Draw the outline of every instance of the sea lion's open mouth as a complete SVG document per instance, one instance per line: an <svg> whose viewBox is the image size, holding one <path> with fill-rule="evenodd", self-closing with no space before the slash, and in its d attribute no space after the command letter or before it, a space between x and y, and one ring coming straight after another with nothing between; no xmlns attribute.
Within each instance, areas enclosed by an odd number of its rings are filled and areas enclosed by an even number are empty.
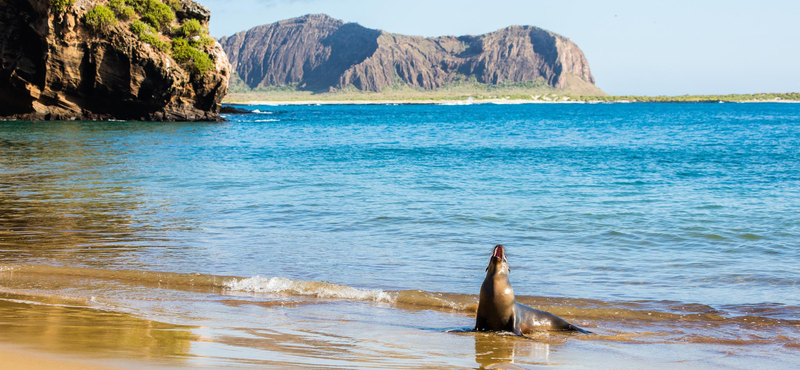
<svg viewBox="0 0 800 370"><path fill-rule="evenodd" d="M507 263L507 259L505 253L504 247L498 244L495 247L491 256L489 260L489 264L486 269L486 271L489 271L490 267L495 266L499 263L503 263L503 262Z"/></svg>
<svg viewBox="0 0 800 370"><path fill-rule="evenodd" d="M504 259L504 247L501 245L497 245L494 250L493 257L495 257L501 259L501 260Z"/></svg>

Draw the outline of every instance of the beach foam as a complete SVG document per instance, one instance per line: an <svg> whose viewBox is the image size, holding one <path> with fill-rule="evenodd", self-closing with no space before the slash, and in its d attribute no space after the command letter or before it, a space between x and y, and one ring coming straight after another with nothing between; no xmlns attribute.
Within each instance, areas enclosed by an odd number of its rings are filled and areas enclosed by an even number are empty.
<svg viewBox="0 0 800 370"><path fill-rule="evenodd" d="M233 279L224 283L224 286L231 290L245 292L301 295L312 296L320 298L333 298L392 303L396 300L394 294L377 289L360 289L347 286L324 282L319 282L297 281L281 277L266 278L259 276L252 276L254 277L243 279Z"/></svg>

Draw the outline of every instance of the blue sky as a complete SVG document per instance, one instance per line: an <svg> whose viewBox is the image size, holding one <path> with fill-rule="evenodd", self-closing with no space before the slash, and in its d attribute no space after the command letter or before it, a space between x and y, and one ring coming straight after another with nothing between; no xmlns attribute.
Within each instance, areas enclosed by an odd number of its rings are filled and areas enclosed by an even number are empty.
<svg viewBox="0 0 800 370"><path fill-rule="evenodd" d="M256 26L311 13L324 13L343 20L396 33L426 36L482 34L510 25L535 25L571 38L586 54L599 87L610 94L621 95L633 94L652 95L708 94L800 91L800 1L738 1L683 1L590 1L574 0L569 2L528 0L403 0L198 0L212 10L211 34L217 38Z"/></svg>

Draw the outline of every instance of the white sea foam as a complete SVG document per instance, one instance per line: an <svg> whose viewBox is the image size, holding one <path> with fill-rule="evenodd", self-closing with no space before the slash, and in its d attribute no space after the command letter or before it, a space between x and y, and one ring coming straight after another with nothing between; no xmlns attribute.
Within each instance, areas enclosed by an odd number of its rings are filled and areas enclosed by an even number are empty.
<svg viewBox="0 0 800 370"><path fill-rule="evenodd" d="M474 102L474 98L470 97L466 100L450 100L437 104L440 105L451 106L455 106L472 105Z"/></svg>
<svg viewBox="0 0 800 370"><path fill-rule="evenodd" d="M12 302L13 303L32 305L53 307L74 308L87 308L87 306L72 305L66 304L51 303L47 302L42 302L31 300L27 300L7 298L0 298L0 301ZM98 309L100 308L95 308Z"/></svg>
<svg viewBox="0 0 800 370"><path fill-rule="evenodd" d="M396 300L393 294L377 289L360 289L347 286L324 282L315 282L297 281L281 277L265 278L258 276L244 279L233 279L224 283L225 287L235 291L261 293L273 293L312 296L320 298L333 298L365 301L386 302L392 303Z"/></svg>
<svg viewBox="0 0 800 370"><path fill-rule="evenodd" d="M259 120L255 120L252 122L279 122L279 120L277 119L263 119Z"/></svg>

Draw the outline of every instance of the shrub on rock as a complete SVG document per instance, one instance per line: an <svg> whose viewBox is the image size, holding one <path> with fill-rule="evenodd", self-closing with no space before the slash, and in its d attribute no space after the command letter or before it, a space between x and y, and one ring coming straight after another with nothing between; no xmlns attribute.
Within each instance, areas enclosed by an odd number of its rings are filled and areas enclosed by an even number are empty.
<svg viewBox="0 0 800 370"><path fill-rule="evenodd" d="M49 0L51 8L57 12L61 13L65 11L66 9L71 7L75 4L76 0Z"/></svg>
<svg viewBox="0 0 800 370"><path fill-rule="evenodd" d="M107 32L107 31L117 24L117 18L112 10L102 5L96 5L88 12L84 16L85 23L92 28L97 31Z"/></svg>

